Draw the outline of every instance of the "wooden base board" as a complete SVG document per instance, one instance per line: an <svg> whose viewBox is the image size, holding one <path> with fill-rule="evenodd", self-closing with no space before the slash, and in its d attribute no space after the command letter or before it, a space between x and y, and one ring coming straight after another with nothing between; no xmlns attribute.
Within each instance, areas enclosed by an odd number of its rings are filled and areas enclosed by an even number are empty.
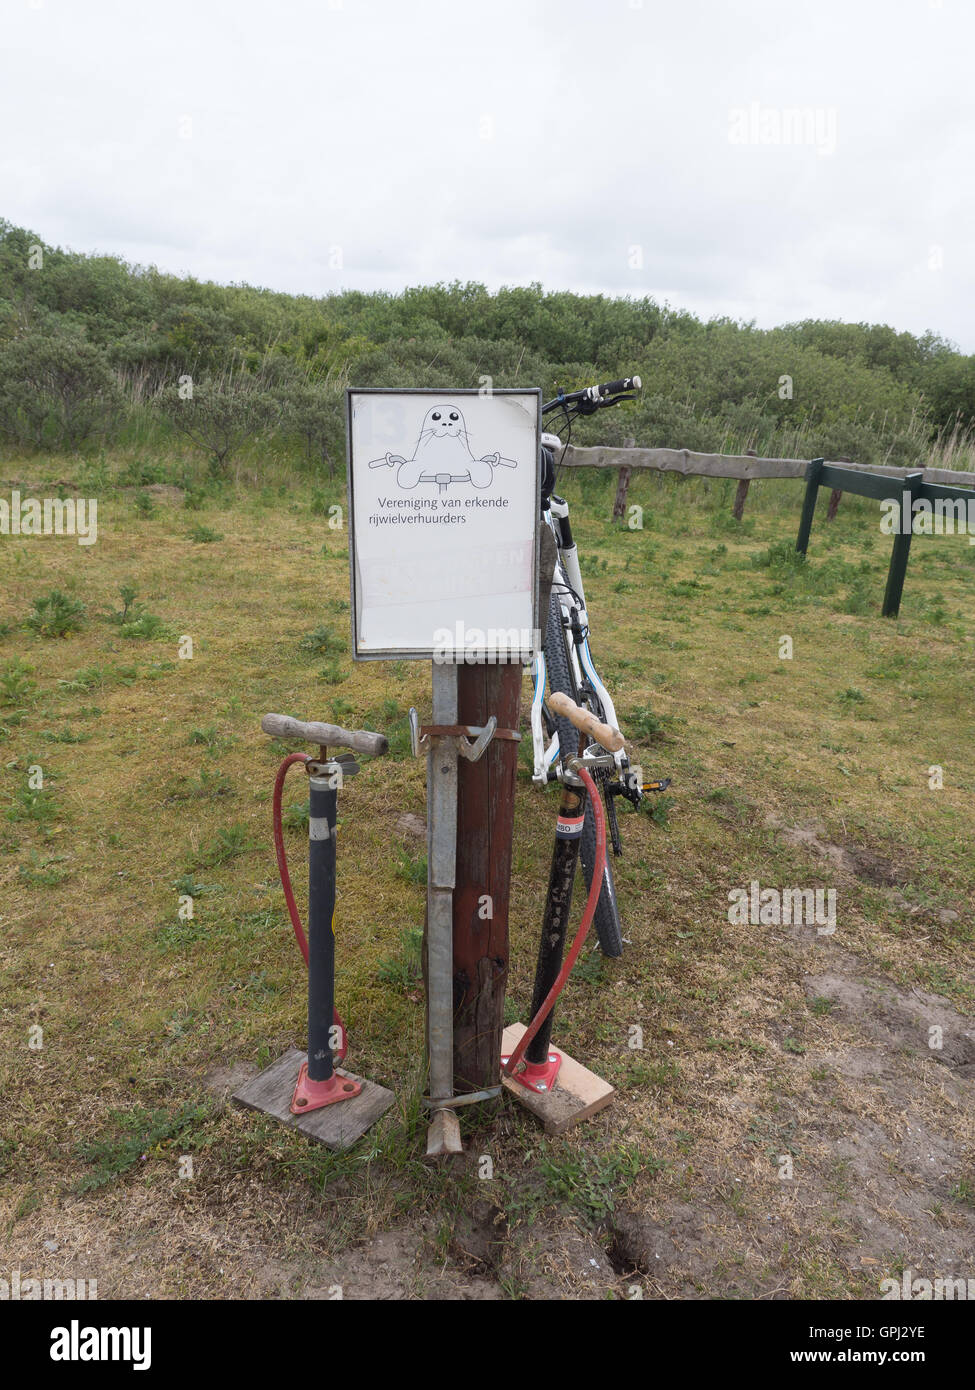
<svg viewBox="0 0 975 1390"><path fill-rule="evenodd" d="M547 1133L559 1134L573 1124L594 1114L609 1104L615 1091L610 1084L587 1069L557 1046L551 1045L550 1050L559 1052L563 1059L555 1085L550 1093L541 1094L531 1091L510 1077L503 1077L503 1084L509 1093L541 1120ZM511 1055L527 1028L520 1022L507 1026L502 1037L502 1055Z"/></svg>
<svg viewBox="0 0 975 1390"><path fill-rule="evenodd" d="M232 1100L240 1106L269 1115L312 1140L335 1150L346 1149L356 1142L385 1112L395 1100L393 1092L341 1068L336 1068L336 1074L359 1082L362 1087L360 1094L349 1100L330 1105L301 1116L293 1115L289 1109L301 1066L306 1060L306 1053L293 1048L233 1093Z"/></svg>

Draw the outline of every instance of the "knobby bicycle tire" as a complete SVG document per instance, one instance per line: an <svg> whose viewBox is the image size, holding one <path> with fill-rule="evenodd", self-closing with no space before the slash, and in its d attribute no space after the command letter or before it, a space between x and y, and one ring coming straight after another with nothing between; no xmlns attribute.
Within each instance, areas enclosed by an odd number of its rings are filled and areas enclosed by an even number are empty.
<svg viewBox="0 0 975 1390"><path fill-rule="evenodd" d="M579 702L579 692L574 688L565 647L565 633L558 593L554 589L550 598L548 624L544 649L550 690L563 692L575 701ZM597 905L594 922L601 950L607 957L620 957L623 951L622 930L610 857L612 851L607 841L607 855L603 877L603 885ZM580 855L587 891L591 888L595 857L596 834L594 814L588 797L580 844ZM552 713L559 734L560 749L577 749L580 734L567 718Z"/></svg>

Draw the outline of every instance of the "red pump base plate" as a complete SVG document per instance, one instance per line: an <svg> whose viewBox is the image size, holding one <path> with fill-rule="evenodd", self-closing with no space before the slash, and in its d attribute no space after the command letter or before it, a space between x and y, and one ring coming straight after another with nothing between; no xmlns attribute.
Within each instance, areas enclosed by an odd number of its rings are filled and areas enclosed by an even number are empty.
<svg viewBox="0 0 975 1390"><path fill-rule="evenodd" d="M335 1073L327 1081L313 1081L307 1077L307 1062L301 1065L293 1097L289 1108L292 1114L301 1115L332 1104L351 1099L360 1094L362 1088L361 1083Z"/></svg>
<svg viewBox="0 0 975 1390"><path fill-rule="evenodd" d="M562 1055L554 1050L549 1052L546 1063L534 1064L527 1061L510 1079L539 1094L547 1094L553 1089L562 1063ZM501 1056L502 1070L507 1064L510 1056Z"/></svg>

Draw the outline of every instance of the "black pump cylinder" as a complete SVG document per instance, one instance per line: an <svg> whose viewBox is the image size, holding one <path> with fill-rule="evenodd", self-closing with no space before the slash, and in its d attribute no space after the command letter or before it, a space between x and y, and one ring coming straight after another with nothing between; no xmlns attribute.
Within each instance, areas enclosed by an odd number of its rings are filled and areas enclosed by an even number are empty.
<svg viewBox="0 0 975 1390"><path fill-rule="evenodd" d="M310 777L309 781L310 801L309 837L308 1023L308 1078L313 1081L326 1081L333 1075L332 1032L334 1021L334 944L333 921L336 891L336 854L335 831L337 812L337 791L326 777Z"/></svg>

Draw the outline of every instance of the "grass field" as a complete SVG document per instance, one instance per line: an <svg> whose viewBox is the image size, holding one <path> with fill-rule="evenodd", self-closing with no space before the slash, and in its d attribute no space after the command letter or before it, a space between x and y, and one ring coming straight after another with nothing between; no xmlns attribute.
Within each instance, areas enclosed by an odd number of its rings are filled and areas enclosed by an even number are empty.
<svg viewBox="0 0 975 1390"><path fill-rule="evenodd" d="M141 485L138 460L8 462L0 494L98 496L98 544L82 548L72 538L0 538L0 907L2 974L0 1273L97 1279L100 1297L437 1297L876 1297L883 1277L970 1275L975 1219L975 856L972 843L975 549L964 537L916 538L899 620L879 617L890 546L869 503L848 497L829 526L820 508L806 565L793 559L802 485L753 483L743 524L730 518L732 484L637 475L629 499L644 509L641 531L611 524L614 477L584 472L567 481L593 620L593 649L639 763L674 783L650 813L620 815L626 855L615 865L628 945L619 962L584 955L564 995L553 1038L619 1089L611 1107L567 1137L549 1140L510 1099L464 1114L465 1161L445 1171L422 1161L422 987L417 973L424 904L423 840L400 823L403 811L424 817L424 765L410 756L406 710L429 711L428 666L350 661L346 532L328 528L328 504L345 502L342 481L312 484L277 463L268 479L182 488ZM397 1105L355 1150L333 1156L226 1102L229 1089L303 1038L304 977L278 884L270 838L270 789L281 752L258 728L268 709L386 731L393 751L352 781L340 800L338 1001L351 1033L350 1067L396 1091ZM508 1019L526 1018L557 798L532 787L526 738L516 808ZM729 892L751 885L836 889L836 930L729 922ZM287 817L295 880L302 882L304 788L295 773Z"/></svg>

